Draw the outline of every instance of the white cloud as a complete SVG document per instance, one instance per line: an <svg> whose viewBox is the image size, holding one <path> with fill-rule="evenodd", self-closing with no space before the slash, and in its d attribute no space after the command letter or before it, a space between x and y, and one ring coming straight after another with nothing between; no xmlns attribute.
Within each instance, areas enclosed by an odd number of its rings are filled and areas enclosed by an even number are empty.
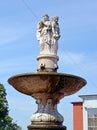
<svg viewBox="0 0 97 130"><path fill-rule="evenodd" d="M29 96L25 95L24 95L20 93L15 90L16 91L15 95L11 94L13 95L7 96L9 105L10 105L11 109L14 109L18 111L23 111L24 112L25 110L25 113L29 111L33 111L37 110L37 106L34 99ZM33 109L33 104L35 104L34 107ZM32 109L31 107L32 104Z"/></svg>
<svg viewBox="0 0 97 130"><path fill-rule="evenodd" d="M22 25L13 25L15 26L14 28L12 24L12 27L10 23L7 27L7 24L5 27L4 24L1 28L0 26L0 45L4 44L11 43L18 40L19 39L24 36L28 34L26 33L28 33L32 30L31 29L30 30L31 26L24 25L20 26Z"/></svg>
<svg viewBox="0 0 97 130"><path fill-rule="evenodd" d="M36 63L31 61L32 58L29 56L30 57L26 56L25 58L21 57L17 58L10 58L6 60L3 60L0 64L0 82L4 84L5 83L6 83L9 78L14 75L24 73L36 72L37 66L37 61ZM5 85L8 86L8 85L9 84ZM30 60L28 59L31 58Z"/></svg>
<svg viewBox="0 0 97 130"><path fill-rule="evenodd" d="M85 64L83 64L83 69L86 70L87 73L90 74L97 74L97 61L96 60L92 61L92 58L90 62L89 60L87 63L87 60Z"/></svg>
<svg viewBox="0 0 97 130"><path fill-rule="evenodd" d="M75 75L78 75L85 78L87 81L89 86L90 83L90 86L94 86L92 87L92 91L94 87L94 91L96 89L96 85L97 69L97 61L94 59L96 59L96 55L95 53L95 57L90 56L92 57L90 57L88 54L78 53L66 51L65 52L63 51L58 52L60 53L60 65L59 67L61 71L65 71L67 73L71 73ZM91 87L89 90L90 92Z"/></svg>
<svg viewBox="0 0 97 130"><path fill-rule="evenodd" d="M79 64L85 60L85 55L82 53L68 52L70 51L64 51L61 49L60 51L59 49L60 61L63 63L61 64L66 64L70 65L71 63L71 65L74 64Z"/></svg>

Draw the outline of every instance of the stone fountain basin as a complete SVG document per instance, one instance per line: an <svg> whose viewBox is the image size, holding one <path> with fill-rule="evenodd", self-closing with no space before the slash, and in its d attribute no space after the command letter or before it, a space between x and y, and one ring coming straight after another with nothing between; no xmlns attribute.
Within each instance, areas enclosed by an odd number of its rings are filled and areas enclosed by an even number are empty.
<svg viewBox="0 0 97 130"><path fill-rule="evenodd" d="M34 96L40 93L40 97L43 92L46 95L50 95L50 98L56 97L55 101L56 100L59 100L65 96L67 96L73 94L79 90L85 85L86 85L86 80L85 80L82 78L74 75L61 73L51 72L39 72L35 73L27 73L16 75L12 77L11 76L8 80L9 84L11 84L14 88L20 92L31 96L35 98L37 98L37 96Z"/></svg>

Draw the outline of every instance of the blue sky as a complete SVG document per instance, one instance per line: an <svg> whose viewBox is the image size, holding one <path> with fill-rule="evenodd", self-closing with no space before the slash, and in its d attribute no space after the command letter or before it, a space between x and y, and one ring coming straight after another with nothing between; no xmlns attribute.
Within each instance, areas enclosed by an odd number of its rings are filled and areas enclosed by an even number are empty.
<svg viewBox="0 0 97 130"><path fill-rule="evenodd" d="M80 76L86 79L88 84L84 87L78 92L73 95L66 97L60 101L60 104L58 104L58 109L60 113L64 116L64 125L69 129L73 130L72 113L72 106L71 102L78 101L82 100L77 96L82 95L93 94L97 94L97 0L44 0L34 0L36 1L28 0L1 0L0 3L0 83L4 84L7 92L7 97L9 104L10 114L18 124L22 126L23 130L27 130L26 126L30 124L30 118L32 114L36 111L37 107L34 99L18 92L12 87L8 83L7 81L9 77L18 74L29 72L36 72L37 67L37 63L36 58L39 54L39 44L36 38L36 28L37 24L41 19L43 14L47 13L50 17L57 15L59 18L59 22L61 34L61 37L59 41L59 46L58 55L60 59L58 63L59 67L58 72L72 74Z"/></svg>

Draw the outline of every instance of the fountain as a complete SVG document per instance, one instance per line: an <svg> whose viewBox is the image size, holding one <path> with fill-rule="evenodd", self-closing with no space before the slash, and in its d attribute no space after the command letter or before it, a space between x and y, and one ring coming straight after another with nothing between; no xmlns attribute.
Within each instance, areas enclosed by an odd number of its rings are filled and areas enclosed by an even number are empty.
<svg viewBox="0 0 97 130"><path fill-rule="evenodd" d="M37 28L37 32L36 36L39 41L40 45L40 53L38 57L37 58L38 63L37 72L35 73L26 73L13 76L8 79L9 84L11 84L15 89L24 94L32 96L36 101L38 108L36 112L32 115L31 120L31 125L28 126L28 130L66 130L66 126L63 126L62 124L64 120L63 116L59 113L57 109L57 105L62 98L69 95L73 94L79 90L85 85L86 85L86 80L80 77L73 75L69 74L59 73L57 72L58 66L57 61L58 63L59 58L57 55L58 45L58 41L60 37L60 31L58 21L58 16L54 16L50 22L49 17L46 13L43 17L43 20L38 23Z"/></svg>

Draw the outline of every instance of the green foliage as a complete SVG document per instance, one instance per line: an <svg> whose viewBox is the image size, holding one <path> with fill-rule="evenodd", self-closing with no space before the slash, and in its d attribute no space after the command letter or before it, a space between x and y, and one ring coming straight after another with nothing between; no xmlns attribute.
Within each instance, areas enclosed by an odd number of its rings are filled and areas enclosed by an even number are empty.
<svg viewBox="0 0 97 130"><path fill-rule="evenodd" d="M12 122L13 119L8 115L9 113L8 107L8 103L6 97L7 93L6 95L6 91L3 85L1 83L0 85L0 130L22 130L20 126L19 127L16 123Z"/></svg>

